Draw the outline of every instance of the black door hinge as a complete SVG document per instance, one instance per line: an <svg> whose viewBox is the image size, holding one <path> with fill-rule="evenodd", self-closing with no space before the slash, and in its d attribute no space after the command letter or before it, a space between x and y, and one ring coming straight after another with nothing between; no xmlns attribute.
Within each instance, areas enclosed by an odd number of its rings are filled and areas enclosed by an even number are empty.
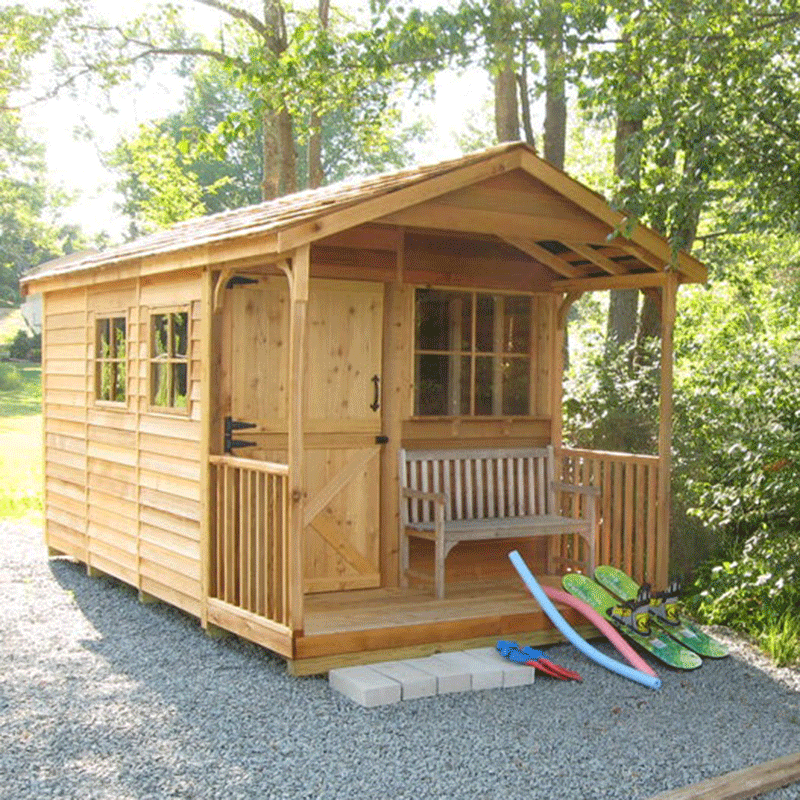
<svg viewBox="0 0 800 800"><path fill-rule="evenodd" d="M234 420L229 416L224 417L224 453L232 453L234 449L255 446L256 442L234 439L233 436L234 431L256 428L257 424L241 421Z"/></svg>

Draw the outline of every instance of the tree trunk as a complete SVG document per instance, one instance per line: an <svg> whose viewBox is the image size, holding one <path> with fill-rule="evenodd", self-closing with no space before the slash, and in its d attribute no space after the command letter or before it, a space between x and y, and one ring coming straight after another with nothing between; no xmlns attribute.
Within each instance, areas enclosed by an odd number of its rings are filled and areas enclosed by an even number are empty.
<svg viewBox="0 0 800 800"><path fill-rule="evenodd" d="M620 347L627 345L634 341L637 331L638 289L623 289L610 292L608 319L606 336L607 348L607 354Z"/></svg>
<svg viewBox="0 0 800 800"><path fill-rule="evenodd" d="M324 183L324 172L322 164L322 134L321 129L322 121L320 115L316 112L312 112L310 118L310 127L311 131L308 146L308 166L309 188L318 188Z"/></svg>
<svg viewBox="0 0 800 800"><path fill-rule="evenodd" d="M294 141L292 117L284 105L280 110L264 113L264 132L262 192L263 199L271 199L297 190L296 154ZM278 60L287 47L287 38L285 22L285 10L280 0L263 0L265 32L264 38L265 46L273 58Z"/></svg>
<svg viewBox="0 0 800 800"><path fill-rule="evenodd" d="M564 57L563 46L563 28L564 22L560 4L555 0L545 0L543 8L543 18L545 22L545 55L546 85L544 132L544 158L559 169L564 169L566 137L567 109L565 91Z"/></svg>
<svg viewBox="0 0 800 800"><path fill-rule="evenodd" d="M265 111L262 117L263 140L262 149L262 179L261 188L262 200L267 201L274 199L279 196L280 188L280 175L278 165L279 146L276 128L276 115L269 111Z"/></svg>
<svg viewBox="0 0 800 800"><path fill-rule="evenodd" d="M519 139L519 125L516 76L512 67L510 65L497 75L494 82L495 98L495 113L496 133L498 142L515 141Z"/></svg>
<svg viewBox="0 0 800 800"><path fill-rule="evenodd" d="M535 137L532 124L530 106L530 97L527 80L527 50L523 50L523 56L521 68L517 78L522 125L526 142L535 148Z"/></svg>
<svg viewBox="0 0 800 800"><path fill-rule="evenodd" d="M297 157L295 147L293 128L293 119L287 110L283 107L277 116L278 132L278 140L280 151L280 186L281 194L290 194L297 191Z"/></svg>
<svg viewBox="0 0 800 800"><path fill-rule="evenodd" d="M640 157L633 138L642 130L642 119L629 119L623 111L617 118L615 137L615 172L623 187L615 199L618 205L624 205L625 197L630 189L638 184L640 173ZM614 349L632 344L635 340L637 329L638 289L612 290L610 296L607 330L607 355Z"/></svg>
<svg viewBox="0 0 800 800"><path fill-rule="evenodd" d="M322 162L322 118L315 108L311 113L309 121L310 133L308 148L308 179L310 188L319 188L324 182L324 172ZM322 30L327 30L329 23L329 11L330 5L329 0L318 0L318 20Z"/></svg>

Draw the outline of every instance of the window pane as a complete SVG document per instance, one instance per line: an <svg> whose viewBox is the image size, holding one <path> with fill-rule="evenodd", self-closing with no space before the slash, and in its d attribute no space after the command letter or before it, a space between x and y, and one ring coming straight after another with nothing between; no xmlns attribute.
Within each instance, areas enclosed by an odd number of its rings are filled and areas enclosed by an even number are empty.
<svg viewBox="0 0 800 800"><path fill-rule="evenodd" d="M96 356L99 358L111 356L110 349L110 321L108 318L97 320L96 325Z"/></svg>
<svg viewBox="0 0 800 800"><path fill-rule="evenodd" d="M505 297L504 302L505 307L503 337L503 351L510 353L530 353L530 343L531 321L530 315L531 303L529 297Z"/></svg>
<svg viewBox="0 0 800 800"><path fill-rule="evenodd" d="M151 405L165 407L170 406L169 397L169 390L168 381L170 368L168 364L158 363L153 363L151 366Z"/></svg>
<svg viewBox="0 0 800 800"><path fill-rule="evenodd" d="M115 364L115 375L114 400L119 401L124 401L126 397L126 365L124 361Z"/></svg>
<svg viewBox="0 0 800 800"><path fill-rule="evenodd" d="M416 360L415 403L415 414L420 415L447 415L447 394L449 357L445 355L417 355Z"/></svg>
<svg viewBox="0 0 800 800"><path fill-rule="evenodd" d="M492 357L476 357L475 362L475 414L481 416L488 416L493 414L494 402L494 365L495 359Z"/></svg>
<svg viewBox="0 0 800 800"><path fill-rule="evenodd" d="M416 350L450 351L455 350L469 350L471 339L471 296L467 293L437 291L439 290L418 289L416 295Z"/></svg>
<svg viewBox="0 0 800 800"><path fill-rule="evenodd" d="M126 322L125 318L114 318L112 321L113 353L113 357L124 359L126 356Z"/></svg>
<svg viewBox="0 0 800 800"><path fill-rule="evenodd" d="M471 360L469 356L443 355L418 355L416 362L417 371L415 413L419 415L444 415L453 416L468 415L470 410Z"/></svg>
<svg viewBox="0 0 800 800"><path fill-rule="evenodd" d="M168 335L169 315L163 314L156 314L151 317L152 333L152 353L153 357L168 356Z"/></svg>
<svg viewBox="0 0 800 800"><path fill-rule="evenodd" d="M530 361L526 358L514 358L504 360L503 369L503 414L517 416L529 415L530 411L529 399L530 395Z"/></svg>
<svg viewBox="0 0 800 800"><path fill-rule="evenodd" d="M178 408L187 408L188 401L187 400L188 376L187 363L176 363L172 364L173 386L173 399L172 406Z"/></svg>
<svg viewBox="0 0 800 800"><path fill-rule="evenodd" d="M188 312L179 312L171 315L172 319L173 333L173 353L170 355L186 357L188 351Z"/></svg>
<svg viewBox="0 0 800 800"><path fill-rule="evenodd" d="M485 294L478 294L476 297L476 350L479 352L490 353L495 351L494 343L495 331L495 297Z"/></svg>
<svg viewBox="0 0 800 800"><path fill-rule="evenodd" d="M97 369L96 378L96 397L100 400L112 400L113 370L113 364L108 362L97 362L96 369Z"/></svg>

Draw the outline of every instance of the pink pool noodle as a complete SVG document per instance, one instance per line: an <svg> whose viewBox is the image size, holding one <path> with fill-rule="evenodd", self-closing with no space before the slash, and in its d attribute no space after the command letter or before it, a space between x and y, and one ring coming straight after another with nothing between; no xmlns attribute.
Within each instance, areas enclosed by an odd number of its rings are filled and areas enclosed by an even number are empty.
<svg viewBox="0 0 800 800"><path fill-rule="evenodd" d="M544 585L541 586L542 590L553 601L567 605L577 611L596 627L612 644L623 657L636 669L653 677L658 677L655 672L636 652L631 646L614 627L593 608L583 601L564 591Z"/></svg>

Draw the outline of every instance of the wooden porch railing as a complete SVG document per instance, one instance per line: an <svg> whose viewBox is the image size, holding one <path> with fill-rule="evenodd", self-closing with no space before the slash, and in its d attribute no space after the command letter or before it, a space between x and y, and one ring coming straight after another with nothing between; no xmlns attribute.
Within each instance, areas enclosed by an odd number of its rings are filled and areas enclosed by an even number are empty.
<svg viewBox="0 0 800 800"><path fill-rule="evenodd" d="M286 627L290 626L291 617L289 583L288 469L286 465L228 456L210 456L215 505L211 528L211 562L209 596Z"/></svg>
<svg viewBox="0 0 800 800"><path fill-rule="evenodd" d="M658 458L654 456L617 453L567 448L562 448L556 452L561 459L563 480L580 485L595 485L601 490L597 501L598 519L597 563L614 565L626 572L639 582L647 581L655 582L664 565L657 564L658 518ZM577 549L580 545L577 537L562 537L561 552L555 552L555 560L570 563L584 556ZM564 509L578 515L580 508Z"/></svg>

